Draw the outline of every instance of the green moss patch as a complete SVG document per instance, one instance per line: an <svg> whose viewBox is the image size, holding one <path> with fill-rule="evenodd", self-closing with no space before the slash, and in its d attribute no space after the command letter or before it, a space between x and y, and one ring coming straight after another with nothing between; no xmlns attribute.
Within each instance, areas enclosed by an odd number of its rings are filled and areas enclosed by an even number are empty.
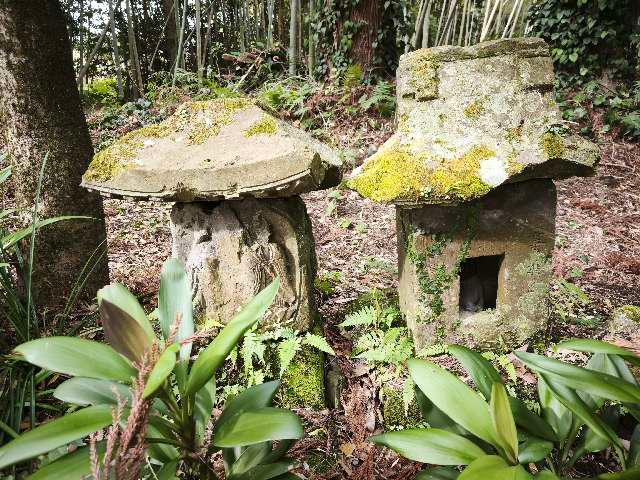
<svg viewBox="0 0 640 480"><path fill-rule="evenodd" d="M246 137L250 137L256 135L273 135L278 131L278 126L276 122L271 116L263 115L261 119L257 121L242 133Z"/></svg>
<svg viewBox="0 0 640 480"><path fill-rule="evenodd" d="M420 426L423 420L415 398L409 404L408 410L405 412L404 403L402 397L402 393L392 388L384 387L382 390L382 412L385 428L412 428Z"/></svg>
<svg viewBox="0 0 640 480"><path fill-rule="evenodd" d="M616 311L622 314L630 320L640 324L640 306L630 305L626 305L619 307Z"/></svg>
<svg viewBox="0 0 640 480"><path fill-rule="evenodd" d="M547 132L542 136L541 143L541 147L543 151L548 158L562 158L565 151L564 142L561 136L555 133Z"/></svg>
<svg viewBox="0 0 640 480"><path fill-rule="evenodd" d="M477 119L484 113L485 109L484 105L480 100L476 100L467 105L467 106L464 110L464 115L468 118L473 119Z"/></svg>
<svg viewBox="0 0 640 480"><path fill-rule="evenodd" d="M320 410L326 408L324 377L324 353L305 345L282 376L282 386L279 393L279 404L287 408L296 407L302 407L316 409Z"/></svg>
<svg viewBox="0 0 640 480"><path fill-rule="evenodd" d="M417 100L427 100L437 98L438 94L438 75L439 61L429 50L419 50L408 55L406 62L410 78L409 83L413 89Z"/></svg>

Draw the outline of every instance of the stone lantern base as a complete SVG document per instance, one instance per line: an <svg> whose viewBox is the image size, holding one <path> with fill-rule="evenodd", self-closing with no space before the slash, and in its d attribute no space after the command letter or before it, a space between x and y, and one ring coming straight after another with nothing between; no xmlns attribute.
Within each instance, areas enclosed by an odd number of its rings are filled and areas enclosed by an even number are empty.
<svg viewBox="0 0 640 480"><path fill-rule="evenodd" d="M299 196L280 199L249 199L196 203L176 203L171 213L172 255L182 260L191 279L194 297L201 322L227 323L251 298L277 276L281 278L281 287L270 313L260 322L259 326L280 325L303 331L310 331L315 319L316 311L313 293L313 282L316 270L316 260L311 225L304 203Z"/></svg>
<svg viewBox="0 0 640 480"><path fill-rule="evenodd" d="M547 292L551 276L551 260L555 236L556 190L552 180L534 180L504 186L480 200L456 206L427 206L420 208L397 208L400 285L400 306L413 333L417 350L438 342L457 343L480 348L511 348L521 345L544 327L548 318Z"/></svg>

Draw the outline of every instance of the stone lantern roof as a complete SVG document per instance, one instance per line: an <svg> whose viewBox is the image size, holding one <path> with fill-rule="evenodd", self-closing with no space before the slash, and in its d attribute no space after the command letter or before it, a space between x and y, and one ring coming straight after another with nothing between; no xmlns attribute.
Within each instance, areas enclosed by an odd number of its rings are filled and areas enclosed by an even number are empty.
<svg viewBox="0 0 640 480"><path fill-rule="evenodd" d="M246 98L228 98L213 100L188 102L180 106L173 115L160 124L147 126L129 133L95 156L83 178L82 186L111 196L186 202L207 201L247 197L260 198L282 198L337 185L340 180L340 163L335 153L306 133L293 127L265 112Z"/></svg>
<svg viewBox="0 0 640 480"><path fill-rule="evenodd" d="M419 50L403 55L397 72L398 126L395 134L356 171L347 185L373 201L403 205L455 204L483 197L501 185L539 178L561 178L592 175L600 153L595 144L579 136L568 134L553 95L554 75L548 45L535 37L484 42L470 47L445 46Z"/></svg>

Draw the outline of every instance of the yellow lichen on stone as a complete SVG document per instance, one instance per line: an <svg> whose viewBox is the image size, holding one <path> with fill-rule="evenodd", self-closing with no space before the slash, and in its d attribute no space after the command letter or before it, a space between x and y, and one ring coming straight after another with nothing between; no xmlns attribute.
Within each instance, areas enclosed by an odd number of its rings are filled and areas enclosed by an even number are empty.
<svg viewBox="0 0 640 480"><path fill-rule="evenodd" d="M278 131L278 126L276 122L271 116L263 115L261 119L252 124L249 128L244 131L243 134L246 137L250 137L256 135L273 135Z"/></svg>
<svg viewBox="0 0 640 480"><path fill-rule="evenodd" d="M348 181L348 187L357 191L364 197L380 202L387 202L400 199L415 200L419 198L427 184L428 174L424 161L424 156L412 154L402 147L393 147L379 150L364 166L361 174Z"/></svg>
<svg viewBox="0 0 640 480"><path fill-rule="evenodd" d="M442 160L441 165L430 174L428 182L432 189L432 196L461 199L465 200L479 197L484 195L490 191L491 187L483 182L479 177L480 161L491 158L495 156L495 152L484 146L474 146L465 154L452 160Z"/></svg>
<svg viewBox="0 0 640 480"><path fill-rule="evenodd" d="M541 143L541 147L545 154L549 158L562 158L565 150L563 140L561 136L555 133L547 132L542 136Z"/></svg>
<svg viewBox="0 0 640 480"><path fill-rule="evenodd" d="M464 114L467 118L474 119L474 120L479 118L485 110L484 106L480 100L475 100L468 104L464 110Z"/></svg>

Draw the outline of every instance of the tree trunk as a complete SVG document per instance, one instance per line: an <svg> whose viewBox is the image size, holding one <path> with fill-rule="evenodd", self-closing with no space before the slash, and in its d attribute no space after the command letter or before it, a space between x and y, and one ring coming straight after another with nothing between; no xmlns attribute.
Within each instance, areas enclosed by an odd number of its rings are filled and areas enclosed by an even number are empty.
<svg viewBox="0 0 640 480"><path fill-rule="evenodd" d="M199 83L202 83L203 77L203 69L202 46L201 21L201 5L200 0L195 0L195 24L196 46L196 61L197 75Z"/></svg>
<svg viewBox="0 0 640 480"><path fill-rule="evenodd" d="M297 74L297 65L299 54L299 43L298 39L299 31L298 21L299 17L300 0L291 0L290 15L289 51L289 74L293 76Z"/></svg>
<svg viewBox="0 0 640 480"><path fill-rule="evenodd" d="M310 78L314 78L315 64L316 57L315 48L315 21L316 9L315 0L309 0L309 22L308 45L308 72Z"/></svg>
<svg viewBox="0 0 640 480"><path fill-rule="evenodd" d="M162 7L166 23L165 34L165 39L166 51L169 57L172 66L175 61L177 56L177 34L175 12L173 0L162 0Z"/></svg>
<svg viewBox="0 0 640 480"><path fill-rule="evenodd" d="M49 154L42 187L39 216L43 218L61 215L89 215L95 220L75 220L44 228L37 233L33 291L39 309L56 310L62 305L94 249L100 245L105 248L106 232L101 198L79 187L81 176L93 155L93 151L75 80L71 49L63 13L58 0L32 0L28 2L12 0L0 3L0 120L0 133L14 167L12 178L13 193L18 206L27 209L32 208L36 191L38 173L45 155ZM108 268L105 256L95 267L94 272L85 285L85 298L92 299L99 288L108 282Z"/></svg>
<svg viewBox="0 0 640 480"><path fill-rule="evenodd" d="M374 55L374 50L373 43L377 38L382 19L381 0L360 0L358 4L351 13L350 17L352 22L359 26L353 40L353 46L351 52L351 58L354 63L360 65L363 72L370 70L373 65Z"/></svg>
<svg viewBox="0 0 640 480"><path fill-rule="evenodd" d="M109 13L111 32L112 56L116 75L118 95L119 100L122 101L124 97L123 85L120 67L120 58L117 33L116 34L115 16L113 0L109 0Z"/></svg>
<svg viewBox="0 0 640 480"><path fill-rule="evenodd" d="M130 58L129 59L130 72L132 89L134 99L138 98L144 93L144 89L136 42L134 27L133 12L131 6L131 0L126 0L127 26Z"/></svg>

